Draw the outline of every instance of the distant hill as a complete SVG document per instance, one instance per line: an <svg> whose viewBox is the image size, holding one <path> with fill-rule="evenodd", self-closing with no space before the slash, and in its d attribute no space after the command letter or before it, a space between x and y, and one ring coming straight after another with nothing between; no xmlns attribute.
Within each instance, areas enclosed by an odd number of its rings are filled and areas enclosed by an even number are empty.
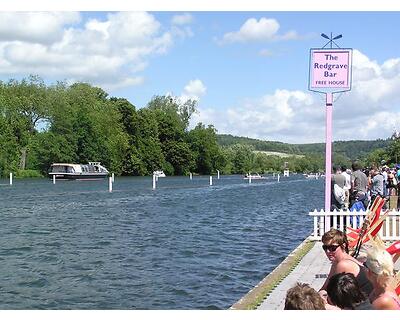
<svg viewBox="0 0 400 320"><path fill-rule="evenodd" d="M257 139L253 139L245 137L239 137L223 134L219 134L216 139L221 146L229 146L240 143L253 146L255 150L260 151L278 152L296 155L315 154L320 154L325 152L325 143L299 144L289 144L276 141L266 141ZM372 151L379 148L384 148L388 146L390 142L390 139L383 140L379 139L377 140L362 140L340 141L335 141L333 144L333 152L336 154L340 154L352 160L361 158Z"/></svg>

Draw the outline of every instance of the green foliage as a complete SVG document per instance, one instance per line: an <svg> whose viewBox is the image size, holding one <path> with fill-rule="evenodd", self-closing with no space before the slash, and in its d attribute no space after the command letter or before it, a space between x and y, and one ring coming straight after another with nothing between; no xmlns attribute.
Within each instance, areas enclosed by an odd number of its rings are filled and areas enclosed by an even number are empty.
<svg viewBox="0 0 400 320"><path fill-rule="evenodd" d="M219 170L223 173L223 169L226 165L226 158L217 143L216 134L216 130L211 124L207 128L200 122L194 129L189 132L188 137L188 141L194 157L195 161L195 165L199 174L210 174Z"/></svg>
<svg viewBox="0 0 400 320"><path fill-rule="evenodd" d="M16 174L15 177L18 178L38 178L43 177L43 174L38 170L18 170L20 169L16 170Z"/></svg>
<svg viewBox="0 0 400 320"><path fill-rule="evenodd" d="M53 162L85 163L89 161L100 161L112 172L118 175L149 175L156 170L163 170L168 175L186 175L190 172L201 174L215 174L218 169L223 174L255 172L261 173L282 171L287 166L291 171L304 172L324 171L324 144L310 144L298 145L217 134L217 130L212 125L206 126L200 123L189 131L189 121L197 107L197 102L193 100L182 102L177 98L169 96L154 96L145 108L138 109L124 98L109 97L106 91L86 83L76 83L71 85L61 82L48 86L38 76L30 76L26 79L0 82L0 174L7 177L10 172L17 172L21 176L37 176L39 171L43 176ZM371 163L376 164L385 159L390 163L400 162L400 141L378 140L376 141L340 141L333 144L333 156L335 164L350 165L350 161L357 158L366 164ZM290 156L284 158L274 155L267 155L266 151L284 152Z"/></svg>

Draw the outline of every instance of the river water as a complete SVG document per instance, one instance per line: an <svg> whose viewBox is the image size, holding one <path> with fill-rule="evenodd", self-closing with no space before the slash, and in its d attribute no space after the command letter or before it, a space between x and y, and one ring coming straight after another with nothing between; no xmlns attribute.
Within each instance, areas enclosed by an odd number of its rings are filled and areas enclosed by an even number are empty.
<svg viewBox="0 0 400 320"><path fill-rule="evenodd" d="M187 177L174 177L160 178L156 190L152 190L151 177L116 178L112 193L108 193L108 181L58 181L54 186L49 179L16 179L11 187L6 179L0 180L0 309L227 309L245 294L269 273L312 232L312 220L308 215L309 211L323 208L324 180L307 180L301 174L279 179L279 183L273 178L255 181L250 184L240 176L223 176L218 180L214 177L213 186L209 186L209 176L195 176L192 181Z"/></svg>

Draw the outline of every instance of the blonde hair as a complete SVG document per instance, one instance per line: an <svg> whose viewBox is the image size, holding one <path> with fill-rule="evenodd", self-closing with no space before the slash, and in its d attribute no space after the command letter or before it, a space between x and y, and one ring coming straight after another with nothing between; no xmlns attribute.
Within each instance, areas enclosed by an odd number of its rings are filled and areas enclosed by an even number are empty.
<svg viewBox="0 0 400 320"><path fill-rule="evenodd" d="M375 244L367 250L367 256L366 265L371 271L377 275L382 275L393 276L394 270L394 264L391 255L383 248Z"/></svg>
<svg viewBox="0 0 400 320"><path fill-rule="evenodd" d="M376 242L372 242L373 245L367 251L367 258L365 263L367 267L372 273L376 275L377 281L378 284L383 287L387 286L393 278L394 272L394 265L393 260L390 254L380 244Z"/></svg>

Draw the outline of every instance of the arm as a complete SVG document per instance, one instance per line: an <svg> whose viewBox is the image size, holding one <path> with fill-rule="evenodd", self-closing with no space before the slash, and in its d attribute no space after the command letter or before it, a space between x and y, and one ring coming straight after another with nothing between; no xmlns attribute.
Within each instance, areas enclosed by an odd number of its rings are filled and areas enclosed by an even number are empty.
<svg viewBox="0 0 400 320"><path fill-rule="evenodd" d="M326 293L326 289L330 278L335 274L336 274L336 271L335 264L332 264L329 274L321 288L320 287L319 292L321 292L321 296L325 294ZM323 292L320 291L325 291Z"/></svg>

